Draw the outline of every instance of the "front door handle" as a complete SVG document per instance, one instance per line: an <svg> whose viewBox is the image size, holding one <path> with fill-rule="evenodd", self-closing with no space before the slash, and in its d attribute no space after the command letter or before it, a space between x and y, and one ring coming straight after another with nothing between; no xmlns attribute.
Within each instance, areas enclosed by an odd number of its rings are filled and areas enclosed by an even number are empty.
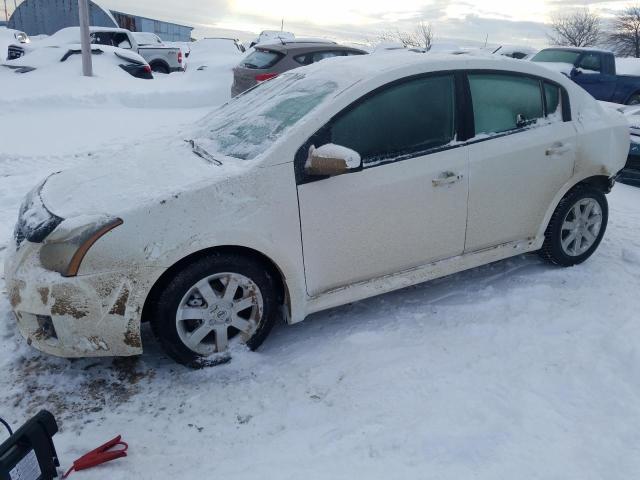
<svg viewBox="0 0 640 480"><path fill-rule="evenodd" d="M462 174L456 173L450 171L442 172L438 178L432 180L433 186L436 187L448 185L456 183L462 180L463 176Z"/></svg>
<svg viewBox="0 0 640 480"><path fill-rule="evenodd" d="M570 152L573 148L571 144L567 144L560 142L554 144L549 148L545 152L546 156L563 155Z"/></svg>

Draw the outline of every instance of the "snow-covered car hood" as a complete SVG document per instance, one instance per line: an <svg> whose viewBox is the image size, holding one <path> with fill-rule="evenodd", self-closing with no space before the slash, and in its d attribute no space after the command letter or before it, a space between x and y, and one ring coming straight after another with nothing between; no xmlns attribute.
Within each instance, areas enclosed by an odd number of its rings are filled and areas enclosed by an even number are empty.
<svg viewBox="0 0 640 480"><path fill-rule="evenodd" d="M196 155L189 144L181 140L174 140L169 142L160 142L156 145L135 147L132 152L122 152L118 157L106 157L102 163L92 162L88 165L56 173L49 177L42 188L40 193L43 203L50 212L65 219L86 215L120 215L134 209L141 208L153 202L160 202L185 191L207 186L235 175L252 167L255 163L226 157L222 165Z"/></svg>

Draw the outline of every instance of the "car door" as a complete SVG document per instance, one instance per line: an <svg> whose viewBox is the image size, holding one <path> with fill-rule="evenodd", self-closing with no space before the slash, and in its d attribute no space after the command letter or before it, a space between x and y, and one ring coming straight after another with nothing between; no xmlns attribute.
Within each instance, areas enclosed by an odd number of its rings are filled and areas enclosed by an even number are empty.
<svg viewBox="0 0 640 480"><path fill-rule="evenodd" d="M470 252L501 244L535 237L546 213L557 193L573 174L576 152L576 129L572 122L566 91L558 85L533 77L516 74L496 72L470 72L468 76L476 137L469 145L470 175L468 220L465 251Z"/></svg>
<svg viewBox="0 0 640 480"><path fill-rule="evenodd" d="M456 112L456 75L444 74L415 78L385 86L364 97L338 115L304 144L296 157L299 204L305 269L308 293L313 296L350 284L394 273L433 261L461 254L464 247L468 188L467 179L468 160L466 148L455 142L458 120ZM304 176L304 166L310 146L319 147L329 143L340 145L357 151L363 159L362 168L339 176L317 179Z"/></svg>
<svg viewBox="0 0 640 480"><path fill-rule="evenodd" d="M617 80L616 75L612 74L615 68L606 68L611 66L605 65L606 57L602 54L598 52L587 52L580 57L577 63L576 68L572 73L572 79L590 93L595 99L606 101L610 101L615 91Z"/></svg>

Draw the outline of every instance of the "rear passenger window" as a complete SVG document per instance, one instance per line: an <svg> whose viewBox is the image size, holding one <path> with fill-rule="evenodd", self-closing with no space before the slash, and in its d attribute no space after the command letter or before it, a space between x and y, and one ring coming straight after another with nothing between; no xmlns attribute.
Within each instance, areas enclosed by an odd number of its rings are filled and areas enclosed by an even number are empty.
<svg viewBox="0 0 640 480"><path fill-rule="evenodd" d="M365 165L398 157L404 155L426 151L449 144L455 138L455 80L453 75L447 75L413 80L387 88L366 99L337 118L331 128L331 142L357 151L361 156Z"/></svg>
<svg viewBox="0 0 640 480"><path fill-rule="evenodd" d="M535 79L519 75L501 74L470 74L469 79L473 105L476 135L485 134L502 133L532 125L539 119L544 117L543 105L540 82Z"/></svg>
<svg viewBox="0 0 640 480"><path fill-rule="evenodd" d="M562 115L561 106L561 96L560 87L551 83L545 82L544 87L546 103L546 109L547 115Z"/></svg>
<svg viewBox="0 0 640 480"><path fill-rule="evenodd" d="M322 51L318 52L313 52L301 55L294 57L294 60L303 65L308 65L320 61L324 59L333 57L338 56L344 56L345 52L341 51Z"/></svg>

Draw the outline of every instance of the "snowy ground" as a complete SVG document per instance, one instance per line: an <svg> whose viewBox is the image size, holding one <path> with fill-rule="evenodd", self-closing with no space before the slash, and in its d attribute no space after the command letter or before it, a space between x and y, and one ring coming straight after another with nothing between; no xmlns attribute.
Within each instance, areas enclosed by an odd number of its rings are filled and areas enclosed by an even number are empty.
<svg viewBox="0 0 640 480"><path fill-rule="evenodd" d="M45 356L28 347L16 330L0 278L0 414L16 426L43 407L55 413L62 431L54 438L64 467L83 453L120 433L130 444L130 457L76 476L84 479L255 478L282 479L518 479L630 479L640 471L640 294L640 190L619 184L610 197L611 221L605 240L596 255L584 265L569 270L550 267L531 254L312 316L300 325L276 328L260 352L234 351L231 363L194 372L176 365L163 355L146 329L144 356L136 359L63 360ZM155 107L135 103L136 95L66 95L45 109L35 101L0 101L0 166L0 254L13 227L21 197L37 180L51 172L85 162L108 162L113 155L125 155L131 143L168 134L199 117L212 104L223 100L231 80L228 69L214 86L193 80L183 97L203 100L179 105L167 93L172 77L161 79L154 94L141 95Z"/></svg>

